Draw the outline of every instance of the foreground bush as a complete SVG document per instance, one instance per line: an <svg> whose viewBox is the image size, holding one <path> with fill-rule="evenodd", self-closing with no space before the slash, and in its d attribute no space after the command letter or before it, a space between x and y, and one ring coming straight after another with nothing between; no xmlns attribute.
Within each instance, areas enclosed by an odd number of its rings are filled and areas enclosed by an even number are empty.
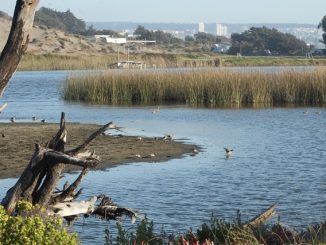
<svg viewBox="0 0 326 245"><path fill-rule="evenodd" d="M210 222L205 223L194 232L190 230L185 234L174 235L176 234L167 234L162 228L160 233L156 234L154 231L154 224L146 218L139 223L134 233L124 229L120 224L117 224L117 234L115 238L110 235L109 230L106 230L106 245L111 245L115 244L120 245L202 245L215 245L220 244L224 245L239 244L261 244L272 245L293 244L297 245L306 244L326 244L326 224L324 223L313 226L311 226L305 230L299 232L279 223L271 225L262 225L258 227L247 227L241 223L240 214L239 212L236 220L232 223L226 222L225 220L214 217L211 218Z"/></svg>
<svg viewBox="0 0 326 245"><path fill-rule="evenodd" d="M18 206L17 215L15 216L8 216L2 205L0 205L0 245L23 244L47 245L58 244L69 244L71 245L78 244L77 236L74 234L69 234L62 224L62 220L57 218L49 217L45 214L45 212L38 207L26 202L20 202Z"/></svg>

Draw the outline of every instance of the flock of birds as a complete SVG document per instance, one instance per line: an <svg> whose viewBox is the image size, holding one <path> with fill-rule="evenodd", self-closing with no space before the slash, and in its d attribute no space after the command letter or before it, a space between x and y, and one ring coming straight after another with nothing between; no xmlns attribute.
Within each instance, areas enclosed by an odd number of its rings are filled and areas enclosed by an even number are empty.
<svg viewBox="0 0 326 245"><path fill-rule="evenodd" d="M12 117L10 117L10 121L11 123L15 123L16 121L16 117L14 116ZM32 121L36 121L39 119L37 117L33 116L32 119ZM40 119L39 121L43 123L47 122L46 121L45 119Z"/></svg>

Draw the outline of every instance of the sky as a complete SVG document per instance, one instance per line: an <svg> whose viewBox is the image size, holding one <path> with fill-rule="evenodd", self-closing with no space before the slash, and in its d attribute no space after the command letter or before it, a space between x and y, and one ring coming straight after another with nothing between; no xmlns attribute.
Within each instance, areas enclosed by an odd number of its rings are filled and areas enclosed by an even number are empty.
<svg viewBox="0 0 326 245"><path fill-rule="evenodd" d="M208 23L290 23L297 23L318 24L326 13L326 0L114 0L40 0L39 7L43 6L62 11L69 9L79 18L85 21L111 22L116 21L144 22L183 23L197 23L201 22ZM0 0L0 10L12 15L15 4L15 0Z"/></svg>

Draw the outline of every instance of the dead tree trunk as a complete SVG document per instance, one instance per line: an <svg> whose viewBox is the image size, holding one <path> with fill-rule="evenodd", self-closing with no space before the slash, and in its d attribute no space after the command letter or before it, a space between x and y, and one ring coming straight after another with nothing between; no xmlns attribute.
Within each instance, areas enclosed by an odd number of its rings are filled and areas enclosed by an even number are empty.
<svg viewBox="0 0 326 245"><path fill-rule="evenodd" d="M126 215L135 220L137 213L127 208L122 208L112 203L112 201L104 195L94 196L90 200L77 202L75 200L81 192L81 190L77 191L78 186L90 168L96 167L99 163L99 157L85 149L89 143L104 132L113 123L108 123L89 136L89 138L79 146L71 150L65 151L65 145L67 137L67 132L65 128L65 114L62 113L59 132L44 146L36 145L32 158L15 185L9 189L1 203L9 213L13 213L19 200L26 200L39 205L48 209L50 214L60 215L64 217L71 216L75 216L79 214L95 214L110 219L123 215ZM66 164L81 166L83 169L75 182L68 186L64 187L62 191L55 192L57 184ZM97 201L102 201L98 204L97 205Z"/></svg>
<svg viewBox="0 0 326 245"><path fill-rule="evenodd" d="M29 32L32 27L35 13L39 0L17 0L13 18L12 23L11 30L6 44L1 54L0 59L0 98L12 75L16 70L22 56L26 52L29 39Z"/></svg>

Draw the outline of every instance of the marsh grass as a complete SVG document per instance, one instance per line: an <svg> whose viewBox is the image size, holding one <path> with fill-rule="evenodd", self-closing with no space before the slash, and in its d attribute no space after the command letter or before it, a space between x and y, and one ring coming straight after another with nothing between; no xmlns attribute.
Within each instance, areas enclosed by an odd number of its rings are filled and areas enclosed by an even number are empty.
<svg viewBox="0 0 326 245"><path fill-rule="evenodd" d="M185 104L195 106L233 106L286 105L290 104L311 105L323 105L326 101L326 69L319 68L313 71L305 72L286 71L286 72L268 74L257 72L234 72L223 70L173 70L155 71L151 70L139 71L132 71L128 70L117 72L105 72L89 75L82 77L73 76L68 78L63 93L64 99L70 101L77 101L91 103L97 103L118 105L121 104Z"/></svg>
<svg viewBox="0 0 326 245"><path fill-rule="evenodd" d="M50 54L42 55L34 55L26 54L23 58L19 65L18 69L26 71L26 70L30 71L41 70L72 70L95 69L107 69L112 63L116 62L116 57L112 55L102 56L89 56L84 55L76 56L54 55Z"/></svg>
<svg viewBox="0 0 326 245"><path fill-rule="evenodd" d="M307 59L303 57L253 57L240 57L225 55L220 55L209 53L130 53L129 58L126 52L120 51L120 60L127 60L128 58L131 60L144 62L148 68L152 67L163 68L194 67L240 66L292 66L313 65L326 66L326 60L324 57L320 57L312 59ZM28 54L24 55L22 60L19 65L18 69L26 71L27 70L76 70L93 69L97 70L110 68L114 64L117 62L117 54L113 49L109 51L105 49L102 54L94 53L94 55L88 55L80 53L71 53L66 55L54 54L42 54L38 55L32 54Z"/></svg>
<svg viewBox="0 0 326 245"><path fill-rule="evenodd" d="M223 66L298 66L313 65L326 66L326 60L324 57L306 58L302 56L281 56L283 57L278 56L272 57L274 56L247 56L239 57L228 55L223 55L225 56L220 56L221 62Z"/></svg>

